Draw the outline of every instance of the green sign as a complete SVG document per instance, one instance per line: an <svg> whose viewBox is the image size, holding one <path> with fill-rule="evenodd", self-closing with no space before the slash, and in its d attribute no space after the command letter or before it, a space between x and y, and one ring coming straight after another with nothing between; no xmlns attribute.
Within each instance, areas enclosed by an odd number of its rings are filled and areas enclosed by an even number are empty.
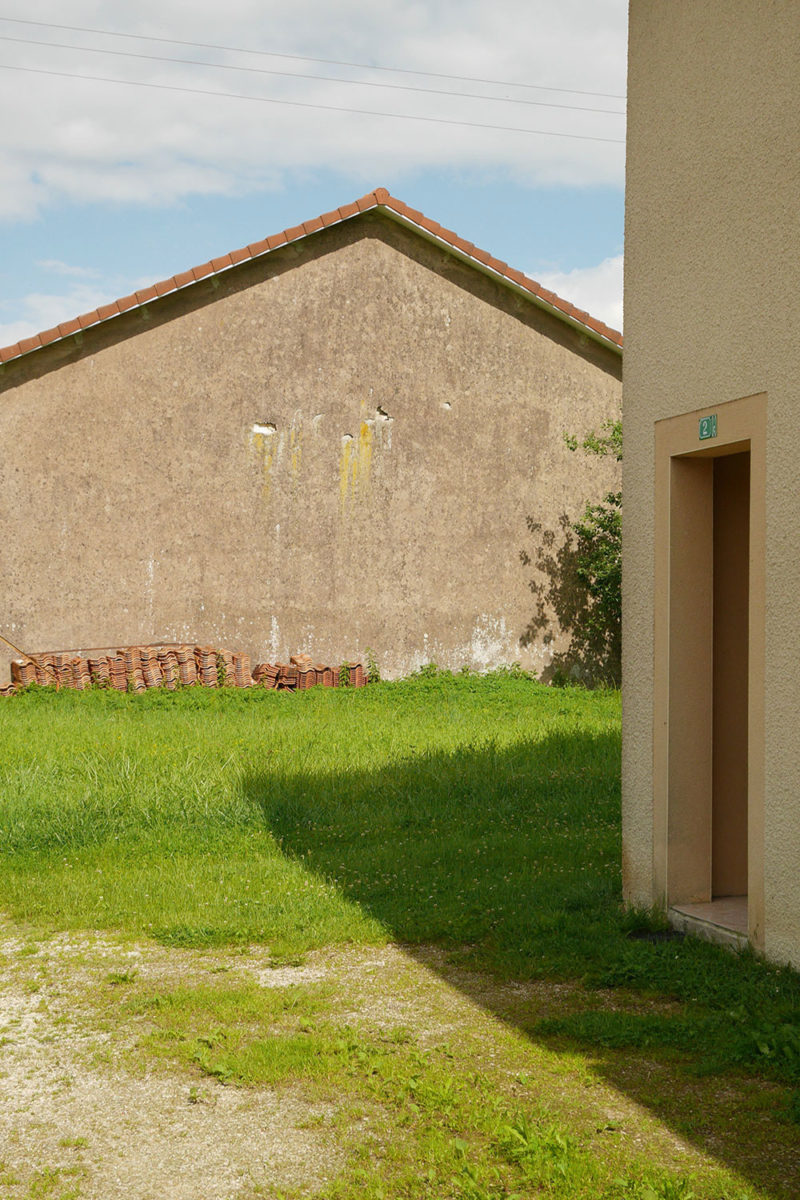
<svg viewBox="0 0 800 1200"><path fill-rule="evenodd" d="M717 437L717 414L707 416L699 419L699 440L713 439Z"/></svg>

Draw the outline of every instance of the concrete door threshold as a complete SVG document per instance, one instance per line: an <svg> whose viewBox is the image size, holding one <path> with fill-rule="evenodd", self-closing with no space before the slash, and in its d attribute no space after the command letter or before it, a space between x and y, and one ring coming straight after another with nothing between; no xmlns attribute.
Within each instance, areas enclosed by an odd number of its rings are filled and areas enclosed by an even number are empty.
<svg viewBox="0 0 800 1200"><path fill-rule="evenodd" d="M747 896L721 897L706 903L681 904L670 907L668 914L670 924L678 930L738 949L744 948L748 943L747 906Z"/></svg>

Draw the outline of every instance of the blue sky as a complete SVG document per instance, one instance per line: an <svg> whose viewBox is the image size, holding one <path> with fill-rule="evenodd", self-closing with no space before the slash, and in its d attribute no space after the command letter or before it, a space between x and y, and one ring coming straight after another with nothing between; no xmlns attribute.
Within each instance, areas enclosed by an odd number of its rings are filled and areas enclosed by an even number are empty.
<svg viewBox="0 0 800 1200"><path fill-rule="evenodd" d="M385 0L379 9L364 0L297 0L291 11L268 0L208 1L142 0L135 10L95 0L42 0L34 6L10 1L0 22L0 104L13 118L0 125L0 346L156 280L348 202L378 185L610 323L621 328L623 205L626 0L499 1L495 3ZM341 112L342 108L403 113L424 121ZM227 91L250 99L196 94Z"/></svg>

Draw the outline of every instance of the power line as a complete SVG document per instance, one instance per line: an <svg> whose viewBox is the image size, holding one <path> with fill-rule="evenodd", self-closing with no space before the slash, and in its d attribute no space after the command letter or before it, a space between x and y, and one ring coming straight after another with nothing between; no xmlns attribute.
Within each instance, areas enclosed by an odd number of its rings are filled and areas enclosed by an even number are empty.
<svg viewBox="0 0 800 1200"><path fill-rule="evenodd" d="M220 70L260 74L375 88L488 101L621 116L626 116L623 111L556 103L540 100L518 99L508 97L479 95L474 93L408 85L359 80L264 68L240 66L110 49L20 38L0 34L0 41L29 45L41 46L150 61L204 67Z"/></svg>
<svg viewBox="0 0 800 1200"><path fill-rule="evenodd" d="M610 143L624 145L624 139L601 137L562 132L541 130L408 114L383 112L289 100L185 87L148 82L57 71L0 63L0 69L47 76L141 87L172 92L242 100L263 103L353 114L480 129Z"/></svg>
<svg viewBox="0 0 800 1200"><path fill-rule="evenodd" d="M0 63L0 69L47 76L141 87L172 92L242 100L263 103L369 116L507 132L601 142L624 145L624 139L515 127L493 124L454 120L418 115L383 112L289 100L185 87L148 82L57 71Z"/></svg>
<svg viewBox="0 0 800 1200"><path fill-rule="evenodd" d="M232 47L210 43L201 43L155 36L82 27L0 16L0 21L90 34L184 46L199 49L210 49L231 53L242 53L261 56L401 74L408 74L464 82L514 87L612 99L626 99L625 95L589 91L510 81L424 71L407 68L378 65L261 50L244 47Z"/></svg>

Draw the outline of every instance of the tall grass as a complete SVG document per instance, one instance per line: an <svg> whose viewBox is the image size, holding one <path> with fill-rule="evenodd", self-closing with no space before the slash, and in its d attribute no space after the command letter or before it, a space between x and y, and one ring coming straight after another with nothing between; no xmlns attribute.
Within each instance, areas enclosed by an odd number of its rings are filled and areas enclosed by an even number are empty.
<svg viewBox="0 0 800 1200"><path fill-rule="evenodd" d="M618 888L618 697L549 690L522 678L436 675L353 692L316 689L305 695L195 691L130 696L107 693L30 693L3 708L0 831L6 866L0 899L16 916L71 926L115 927L189 945L260 940L289 953L333 941L444 937L456 942L493 939L500 928L516 940L535 911L538 924L557 923L560 907L575 912L609 900Z"/></svg>

